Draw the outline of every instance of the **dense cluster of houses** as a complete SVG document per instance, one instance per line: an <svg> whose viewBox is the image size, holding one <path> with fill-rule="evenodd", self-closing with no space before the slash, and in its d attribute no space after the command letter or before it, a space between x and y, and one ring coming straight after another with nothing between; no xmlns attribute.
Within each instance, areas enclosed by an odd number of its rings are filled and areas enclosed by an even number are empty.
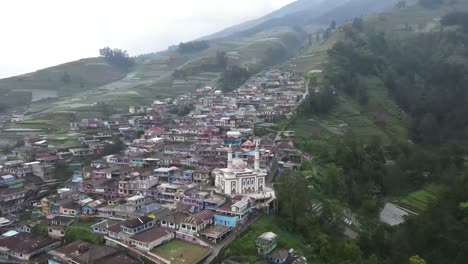
<svg viewBox="0 0 468 264"><path fill-rule="evenodd" d="M227 95L211 89L201 89L202 94L181 96L173 100L155 101L151 107L130 107L129 114L114 115L106 120L96 118L70 124L70 133L78 135L79 145L70 148L51 146L47 135L25 135L25 145L14 149L0 165L0 214L7 220L18 219L17 215L27 208L47 225L48 238L39 238L30 233L36 221L10 223L6 221L4 226L16 227L15 233L0 238L0 256L26 260L43 252L48 252L50 263L79 263L79 256L94 251L86 242L74 243L58 248L68 228L84 218L97 220L90 228L94 234L104 237L108 245L102 246L103 260L95 263L111 263L113 259L126 258L132 263L129 256L121 254L109 245L135 250L149 258L159 258L151 253L152 249L175 238L211 248L251 220L259 212L274 212L276 208L276 196L271 184L273 176L285 169L299 169L303 158L309 158L293 147L294 132L275 129L275 122L292 118L308 91L305 81L293 73L273 69L252 78L243 86ZM46 191L49 184L55 183L59 169L71 177L52 193ZM173 110L187 105L192 109L188 115L176 116ZM17 240L30 241L34 246L28 247L16 244ZM257 132L258 127L265 127L262 134Z"/></svg>

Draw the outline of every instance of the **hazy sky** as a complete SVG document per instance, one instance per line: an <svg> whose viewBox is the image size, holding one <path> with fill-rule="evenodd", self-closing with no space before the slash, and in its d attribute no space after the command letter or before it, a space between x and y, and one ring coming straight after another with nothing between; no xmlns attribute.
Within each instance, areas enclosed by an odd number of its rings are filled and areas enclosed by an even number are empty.
<svg viewBox="0 0 468 264"><path fill-rule="evenodd" d="M236 24L259 17L294 1L293 0L106 0L1 0L0 5L0 78L28 72L85 57L97 56L99 48L106 46L127 49L132 56L162 50L173 44L194 39L223 29Z"/></svg>

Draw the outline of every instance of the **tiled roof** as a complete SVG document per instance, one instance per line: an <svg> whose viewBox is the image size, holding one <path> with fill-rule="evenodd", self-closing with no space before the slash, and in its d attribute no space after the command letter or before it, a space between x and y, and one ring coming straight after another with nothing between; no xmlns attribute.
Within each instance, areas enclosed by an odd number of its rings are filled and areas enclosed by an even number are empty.
<svg viewBox="0 0 468 264"><path fill-rule="evenodd" d="M146 243L150 243L151 242L159 239L174 232L173 230L157 227L148 230L142 233L136 235L131 239Z"/></svg>
<svg viewBox="0 0 468 264"><path fill-rule="evenodd" d="M9 249L14 252L25 254L31 253L59 241L49 238L43 238L37 237L29 233L17 233L19 234L9 237L0 238L0 247L4 247Z"/></svg>
<svg viewBox="0 0 468 264"><path fill-rule="evenodd" d="M119 225L124 226L131 228L137 227L145 224L153 220L153 219L147 216L143 216L138 218L132 219L130 219L126 220Z"/></svg>
<svg viewBox="0 0 468 264"><path fill-rule="evenodd" d="M208 221L213 218L215 212L207 210L203 210L203 211L197 213L193 215L186 218L183 222L183 223L192 224L198 225L203 223L204 222Z"/></svg>

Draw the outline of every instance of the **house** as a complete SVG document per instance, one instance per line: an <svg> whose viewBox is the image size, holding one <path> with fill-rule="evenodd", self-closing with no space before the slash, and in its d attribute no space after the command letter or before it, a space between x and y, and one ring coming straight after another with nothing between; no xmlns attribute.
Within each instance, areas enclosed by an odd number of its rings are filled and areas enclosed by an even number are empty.
<svg viewBox="0 0 468 264"><path fill-rule="evenodd" d="M162 180L167 182L169 178L170 177L174 177L177 172L178 174L179 169L176 167L172 167L168 168L159 168L154 170L154 175L158 177ZM166 180L163 180L164 179Z"/></svg>
<svg viewBox="0 0 468 264"><path fill-rule="evenodd" d="M248 221L250 214L250 209L249 202L248 198L244 198L239 201L231 201L222 206L216 210L216 214L214 216L214 220L216 225L221 225L231 227L233 228L240 224L244 224Z"/></svg>
<svg viewBox="0 0 468 264"><path fill-rule="evenodd" d="M50 238L40 238L33 235L29 233L19 233L15 235L8 237L0 237L0 258L5 258L9 256L21 260L28 260L32 257L55 248L60 245L60 241Z"/></svg>
<svg viewBox="0 0 468 264"><path fill-rule="evenodd" d="M275 233L271 232L265 232L256 239L255 243L259 254L263 255L267 255L273 251L277 246L277 236Z"/></svg>
<svg viewBox="0 0 468 264"><path fill-rule="evenodd" d="M97 210L100 207L105 205L105 200L101 198L101 199L96 200L88 203L84 204L81 209L82 213L87 214L94 214Z"/></svg>
<svg viewBox="0 0 468 264"><path fill-rule="evenodd" d="M131 219L126 220L120 223L121 231L119 234L119 238L124 239L128 237L131 237L137 234L144 232L144 231L154 227L156 221L153 219L147 216L142 216L142 217Z"/></svg>
<svg viewBox="0 0 468 264"><path fill-rule="evenodd" d="M60 214L65 215L76 216L80 214L81 212L81 205L73 201L73 199L65 199L58 202L59 206L60 204L59 212Z"/></svg>
<svg viewBox="0 0 468 264"><path fill-rule="evenodd" d="M293 257L294 257L294 250L292 249L287 250L289 249L278 247L280 248L277 248L267 255L267 258L269 262L279 264L284 264Z"/></svg>
<svg viewBox="0 0 468 264"><path fill-rule="evenodd" d="M74 149L69 149L69 153L70 151L74 157L83 157L90 156L94 154L94 151L92 149L88 148L76 148Z"/></svg>
<svg viewBox="0 0 468 264"><path fill-rule="evenodd" d="M158 227L156 227L145 231L134 236L130 240L130 244L138 249L145 251L149 251L158 246L166 243L175 238L175 232L174 230Z"/></svg>
<svg viewBox="0 0 468 264"><path fill-rule="evenodd" d="M8 213L15 212L22 210L26 204L27 194L27 190L23 188L16 188L14 189L7 189L0 191L0 212L3 216L4 215Z"/></svg>
<svg viewBox="0 0 468 264"><path fill-rule="evenodd" d="M122 222L122 220L114 219L106 219L102 221L91 226L92 233L93 232L98 234L107 235L108 233L109 226L110 227L116 225Z"/></svg>
<svg viewBox="0 0 468 264"><path fill-rule="evenodd" d="M173 213L164 216L160 218L160 223L161 227L165 227L167 228L179 230L181 224L188 216L188 214L180 212L171 212Z"/></svg>
<svg viewBox="0 0 468 264"><path fill-rule="evenodd" d="M195 234L213 224L213 220L214 212L209 210L204 210L188 217L181 222L179 230L183 232L194 234Z"/></svg>
<svg viewBox="0 0 468 264"><path fill-rule="evenodd" d="M75 223L75 219L70 217L59 216L55 216L51 221L48 228L48 233L49 237L59 239L64 237L65 235L65 229L69 226Z"/></svg>
<svg viewBox="0 0 468 264"><path fill-rule="evenodd" d="M56 169L54 165L52 164L45 164L38 162L34 162L36 163L31 164L31 168L32 172L33 175L39 177L44 181L46 181L54 179L55 175L55 171Z"/></svg>

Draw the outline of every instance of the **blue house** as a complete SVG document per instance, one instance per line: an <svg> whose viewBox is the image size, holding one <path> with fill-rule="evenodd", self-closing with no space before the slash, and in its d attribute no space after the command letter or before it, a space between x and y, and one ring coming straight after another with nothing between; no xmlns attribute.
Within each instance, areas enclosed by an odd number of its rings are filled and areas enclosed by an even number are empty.
<svg viewBox="0 0 468 264"><path fill-rule="evenodd" d="M193 171L187 170L189 171L185 171L181 174L177 173L175 173L168 178L168 182L172 183L183 184L189 184L193 182Z"/></svg>
<svg viewBox="0 0 468 264"><path fill-rule="evenodd" d="M242 143L242 139L238 138L230 137L228 137L224 139L224 145L240 146Z"/></svg>
<svg viewBox="0 0 468 264"><path fill-rule="evenodd" d="M215 214L214 216L215 224L234 228L236 227L239 221L239 217L237 216L228 215L220 214Z"/></svg>

